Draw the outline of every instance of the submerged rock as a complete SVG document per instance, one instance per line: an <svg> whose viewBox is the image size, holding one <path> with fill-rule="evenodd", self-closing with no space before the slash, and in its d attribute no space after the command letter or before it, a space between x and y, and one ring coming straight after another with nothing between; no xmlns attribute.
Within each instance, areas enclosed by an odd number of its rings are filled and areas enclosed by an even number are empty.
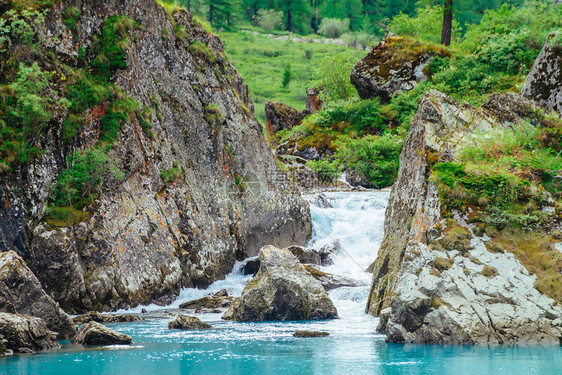
<svg viewBox="0 0 562 375"><path fill-rule="evenodd" d="M96 346L119 345L131 344L132 340L131 336L117 332L95 321L91 321L81 326L76 335L72 338L71 342L75 344L79 344L87 346Z"/></svg>
<svg viewBox="0 0 562 375"><path fill-rule="evenodd" d="M445 160L455 160L466 144L476 132L486 132L495 127L511 128L512 124L503 120L498 121L498 116L503 110L491 110L495 103L519 102L514 94L496 98L478 110L466 104L460 105L440 92L431 91L421 100L418 112L409 130L400 159L398 179L393 187L386 213L384 239L373 267L373 280L367 308L369 313L380 317L379 330L386 332L386 340L393 342L456 344L559 344L562 336L562 308L555 301L535 289L536 276L529 273L512 253L501 251L488 251L484 237L477 237L459 212L448 213L454 218L443 219L439 191L430 176L432 163L438 158Z"/></svg>
<svg viewBox="0 0 562 375"><path fill-rule="evenodd" d="M324 319L337 318L337 311L320 282L316 280L312 276L288 249L279 249L272 246L266 246L260 250L260 270L246 286L240 298L236 299L224 315L223 319L238 321L274 321Z"/></svg>
<svg viewBox="0 0 562 375"><path fill-rule="evenodd" d="M140 316L136 314L104 314L92 311L73 318L74 322L80 324L89 323L87 322L93 321L101 323L106 323L129 322L133 322L143 320Z"/></svg>
<svg viewBox="0 0 562 375"><path fill-rule="evenodd" d="M228 308L232 302L234 298L228 295L228 292L224 289L216 293L211 296L205 297L195 300L184 303L179 306L180 309L194 309L197 313L201 312L205 310L213 310Z"/></svg>
<svg viewBox="0 0 562 375"><path fill-rule="evenodd" d="M178 315L175 320L169 322L168 327L170 329L194 330L199 330L210 329L214 328L209 324L203 322L198 318L185 315Z"/></svg>
<svg viewBox="0 0 562 375"><path fill-rule="evenodd" d="M56 337L56 333L49 330L44 320L36 317L6 313L0 313L0 337L3 341L2 345L5 353L13 352L18 353L31 353L37 351L59 347Z"/></svg>
<svg viewBox="0 0 562 375"><path fill-rule="evenodd" d="M71 319L47 293L43 289L39 281L19 256L13 251L0 253L0 311L17 314L23 314L38 317L44 320L50 330L55 331L60 339L66 339L72 337L76 332L76 326Z"/></svg>
<svg viewBox="0 0 562 375"><path fill-rule="evenodd" d="M370 53L353 68L351 75L351 82L356 88L361 98L366 99L379 97L383 103L390 101L391 97L400 92L413 89L416 83L427 79L423 69L433 56L448 56L449 54L446 50L438 46L426 45L412 39L390 35L372 49Z"/></svg>
<svg viewBox="0 0 562 375"><path fill-rule="evenodd" d="M296 331L293 335L295 337L302 338L321 337L326 337L330 335L330 333L328 332L318 331L314 331L298 330L300 331Z"/></svg>
<svg viewBox="0 0 562 375"><path fill-rule="evenodd" d="M521 89L521 95L535 101L547 111L556 111L562 115L562 47L559 42L560 34L555 34L550 36L543 47L528 76Z"/></svg>

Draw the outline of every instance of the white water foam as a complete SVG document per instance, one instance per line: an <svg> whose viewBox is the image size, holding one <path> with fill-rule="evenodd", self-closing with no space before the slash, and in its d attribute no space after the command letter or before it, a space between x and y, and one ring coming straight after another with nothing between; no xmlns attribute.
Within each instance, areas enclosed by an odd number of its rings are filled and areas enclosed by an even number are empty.
<svg viewBox="0 0 562 375"><path fill-rule="evenodd" d="M342 251L335 256L333 265L318 268L325 272L350 278L363 286L356 287L344 287L330 291L329 295L338 310L338 314L346 323L344 328L359 327L368 319L373 318L364 314L369 288L371 275L364 270L375 260L383 237L384 217L389 195L389 191L377 191L375 192L346 192L324 193L332 207L323 209L311 203L312 234L308 247L318 249L337 240L341 243ZM165 309L177 309L182 303L211 295L223 289L227 290L231 296L239 297L245 285L253 276L243 274L242 269L247 260L236 263L232 273L225 278L212 284L206 289L185 288L175 301ZM143 309L150 311L159 311L163 307L153 304L119 312L124 313L139 313ZM220 319L220 314L207 314L204 321ZM314 196L304 196L308 201L314 203Z"/></svg>

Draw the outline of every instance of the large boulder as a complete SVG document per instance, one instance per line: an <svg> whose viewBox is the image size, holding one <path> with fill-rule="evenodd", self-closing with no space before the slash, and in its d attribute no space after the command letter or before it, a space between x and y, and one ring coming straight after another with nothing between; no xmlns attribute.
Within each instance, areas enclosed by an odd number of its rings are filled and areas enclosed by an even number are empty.
<svg viewBox="0 0 562 375"><path fill-rule="evenodd" d="M175 320L169 322L168 327L170 329L194 330L201 330L210 329L214 328L210 324L203 322L198 318L185 315L178 315Z"/></svg>
<svg viewBox="0 0 562 375"><path fill-rule="evenodd" d="M339 288L344 287L352 287L367 286L360 283L355 280L343 276L337 275L332 274L321 271L308 265L305 265L306 270L317 280L320 281L325 290L328 291Z"/></svg>
<svg viewBox="0 0 562 375"><path fill-rule="evenodd" d="M81 326L78 332L71 340L72 343L88 346L124 345L131 344L132 340L131 336L117 332L95 321L91 321Z"/></svg>
<svg viewBox="0 0 562 375"><path fill-rule="evenodd" d="M549 37L545 43L533 67L521 89L521 95L535 101L547 111L556 111L562 114L562 47L560 43L560 34L554 34Z"/></svg>
<svg viewBox="0 0 562 375"><path fill-rule="evenodd" d="M50 330L57 332L59 339L66 339L72 337L76 332L76 327L72 320L59 306L43 289L39 281L21 258L13 251L0 253L0 311L11 313L28 315L38 317L44 320Z"/></svg>
<svg viewBox="0 0 562 375"><path fill-rule="evenodd" d="M36 317L6 313L0 313L0 339L4 340L2 344L5 352L28 353L47 349L56 348L60 346L57 341L55 333L49 330L44 320Z"/></svg>
<svg viewBox="0 0 562 375"><path fill-rule="evenodd" d="M538 277L527 270L518 255L493 246L490 237L495 235L491 230L484 236L470 219L470 212L458 211L443 212L438 187L431 177L433 164L440 160L459 160L461 152L477 133L485 133L499 126L510 132L516 120L518 110L510 112L511 121L505 117L504 107L522 108L528 105L514 94L493 98L481 108L474 108L466 104L460 105L440 92L431 91L420 101L419 110L409 130L400 159L398 179L393 187L386 213L384 239L374 264L372 285L367 308L369 313L380 317L379 330L386 332L386 340L395 342L458 344L559 344L562 334L562 306L534 287Z"/></svg>
<svg viewBox="0 0 562 375"><path fill-rule="evenodd" d="M87 323L93 321L100 323L108 323L129 322L133 322L143 320L140 316L136 314L118 314L114 313L110 314L104 314L95 311L91 311L73 318L74 323L82 324Z"/></svg>
<svg viewBox="0 0 562 375"><path fill-rule="evenodd" d="M316 280L312 276L288 249L279 249L272 246L266 246L260 250L260 270L245 287L240 298L236 299L224 315L223 319L238 321L276 321L322 319L331 319L337 317L337 311L320 282Z"/></svg>
<svg viewBox="0 0 562 375"><path fill-rule="evenodd" d="M379 97L382 103L390 101L391 97L402 91L409 91L419 82L427 79L423 69L433 56L449 56L449 52L441 47L427 44L407 38L390 35L372 49L370 53L353 68L351 75L351 82L356 88L361 98L366 99Z"/></svg>

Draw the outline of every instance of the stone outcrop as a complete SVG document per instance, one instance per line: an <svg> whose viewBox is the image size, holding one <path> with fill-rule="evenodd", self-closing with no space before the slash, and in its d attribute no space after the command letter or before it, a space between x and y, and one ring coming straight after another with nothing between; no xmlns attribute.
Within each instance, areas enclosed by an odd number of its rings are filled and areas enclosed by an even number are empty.
<svg viewBox="0 0 562 375"><path fill-rule="evenodd" d="M560 34L554 34L549 37L542 49L531 71L521 89L521 95L527 98L536 101L543 108L548 111L556 111L562 115L562 47L560 44Z"/></svg>
<svg viewBox="0 0 562 375"><path fill-rule="evenodd" d="M72 338L71 342L74 344L78 344L86 346L96 346L119 345L127 345L132 343L132 339L131 336L117 332L95 321L91 321L81 326L76 335Z"/></svg>
<svg viewBox="0 0 562 375"><path fill-rule="evenodd" d="M306 112L308 112L308 114L313 114L321 110L322 108L323 103L321 99L319 97L319 92L317 89L313 88L308 88L307 91L306 108Z"/></svg>
<svg viewBox="0 0 562 375"><path fill-rule="evenodd" d="M178 315L175 320L171 321L168 325L169 329L195 330L199 330L212 329L213 327L209 324L203 322L198 318L185 315Z"/></svg>
<svg viewBox="0 0 562 375"><path fill-rule="evenodd" d="M555 301L539 292L534 286L537 277L529 273L513 254L508 252L492 252L487 249L489 238L476 230L476 225L469 222L462 212L452 212L454 219L444 220L441 216L442 207L437 187L430 178L431 164L438 160L455 160L459 152L476 132L485 132L495 127L510 127L511 123L504 117L502 107L514 108L508 115L517 117L517 108L526 106L517 95L498 95L478 110L466 104L459 105L442 93L431 91L421 100L418 112L408 133L400 159L398 179L393 188L386 214L384 239L374 266L372 285L367 308L367 312L380 317L379 329L386 332L387 341L398 342L457 344L559 344L562 333L562 308ZM455 231L463 236L453 241L447 236L453 229L452 225L456 225ZM435 246L434 242L448 238L448 250Z"/></svg>
<svg viewBox="0 0 562 375"><path fill-rule="evenodd" d="M327 291L343 287L352 287L365 286L352 279L345 277L324 272L307 265L305 265L306 270L309 271L312 276L322 284L323 288Z"/></svg>
<svg viewBox="0 0 562 375"><path fill-rule="evenodd" d="M70 318L59 306L43 289L39 281L19 256L13 251L9 251L4 253L0 253L0 311L9 313L29 315L43 319L49 329L56 332L59 339L67 339L72 337L76 332L76 327Z"/></svg>
<svg viewBox="0 0 562 375"><path fill-rule="evenodd" d="M228 291L224 290L224 289L216 293L211 296L205 297L195 300L184 303L179 306L180 309L193 309L197 313L211 311L228 308L232 302L234 298L228 295Z"/></svg>
<svg viewBox="0 0 562 375"><path fill-rule="evenodd" d="M378 97L384 103L390 101L391 97L402 91L409 91L419 82L427 79L424 69L429 61L433 56L446 56L450 53L438 47L429 45L423 45L419 42L407 38L390 35L372 49L370 53L353 68L351 75L351 82L356 88L361 98L368 99Z"/></svg>
<svg viewBox="0 0 562 375"><path fill-rule="evenodd" d="M295 243L304 245L310 233L310 221L307 204L276 178L282 173L263 139L260 125L255 118L247 87L225 56L221 42L217 36L207 33L187 11L179 10L170 15L153 0L75 2L78 15L71 31L63 21L69 2L57 2L47 11L45 24L37 28L58 59L74 66L83 65L78 58L82 50L89 59L94 47L94 35L101 33L107 19L118 15L133 18L139 27L129 34L125 59L127 66L114 72L110 80L139 103L139 112L152 114L150 132L146 132L135 118L123 124L108 155L123 175L121 180L106 178L101 188L101 194L82 212L87 219L77 225L42 222L53 185L66 167L66 158L76 150L89 147L99 141L100 116L84 113L89 119L63 147L59 147L66 112L56 113L41 138L41 153L37 159L18 165L0 180L0 251L15 250L26 261L46 291L66 312L109 311L148 303L167 304L176 298L181 287L204 287L229 273L237 260L256 255L261 247L269 243L282 247ZM173 179L162 177L174 170Z"/></svg>
<svg viewBox="0 0 562 375"><path fill-rule="evenodd" d="M12 352L19 353L31 353L42 350L56 348L60 346L57 341L55 333L49 330L44 320L36 317L6 313L0 313L0 337L3 341L4 353L8 353Z"/></svg>
<svg viewBox="0 0 562 375"><path fill-rule="evenodd" d="M82 324L87 323L93 321L100 323L112 323L129 322L133 322L143 320L140 316L136 314L102 314L98 312L92 311L73 318L73 321L78 324Z"/></svg>
<svg viewBox="0 0 562 375"><path fill-rule="evenodd" d="M308 111L299 111L283 103L266 101L265 106L265 110L266 126L271 136L273 136L281 130L290 129L300 124L304 118L309 114Z"/></svg>
<svg viewBox="0 0 562 375"><path fill-rule="evenodd" d="M260 270L245 287L240 298L236 299L224 315L223 319L238 321L276 321L322 319L331 319L337 317L337 311L321 284L316 280L311 275L289 250L276 248L272 246L266 246L260 250Z"/></svg>

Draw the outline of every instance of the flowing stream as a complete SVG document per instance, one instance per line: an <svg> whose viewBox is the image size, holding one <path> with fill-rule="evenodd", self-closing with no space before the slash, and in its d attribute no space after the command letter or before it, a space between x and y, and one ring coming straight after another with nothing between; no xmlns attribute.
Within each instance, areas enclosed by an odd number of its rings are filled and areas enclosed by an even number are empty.
<svg viewBox="0 0 562 375"><path fill-rule="evenodd" d="M360 192L354 193L326 193L332 207L327 208L311 205L313 233L308 247L318 248L337 240L343 249L335 256L333 265L319 268L323 271L353 279L360 286L339 288L329 292L341 319L326 321L242 323L222 321L219 314L196 314L200 319L213 325L216 329L205 331L182 331L166 329L170 318L163 313L176 310L181 303L213 294L222 289L227 289L231 295L239 296L250 276L244 276L241 271L244 262L237 263L232 273L224 280L216 282L205 290L185 289L173 304L165 308L154 305L141 307L150 311L148 320L132 323L107 324L112 328L133 337L134 345L99 348L84 348L65 343L61 349L32 355L22 355L0 358L0 369L3 374L116 374L171 374L178 373L201 374L411 374L468 374L493 372L500 374L562 374L562 349L558 347L478 347L386 344L383 335L376 333L377 319L364 313L371 276L364 271L374 260L383 237L384 214L388 199L388 192ZM297 339L291 335L298 329L329 331L330 337L313 339ZM141 312L140 306L127 312Z"/></svg>

